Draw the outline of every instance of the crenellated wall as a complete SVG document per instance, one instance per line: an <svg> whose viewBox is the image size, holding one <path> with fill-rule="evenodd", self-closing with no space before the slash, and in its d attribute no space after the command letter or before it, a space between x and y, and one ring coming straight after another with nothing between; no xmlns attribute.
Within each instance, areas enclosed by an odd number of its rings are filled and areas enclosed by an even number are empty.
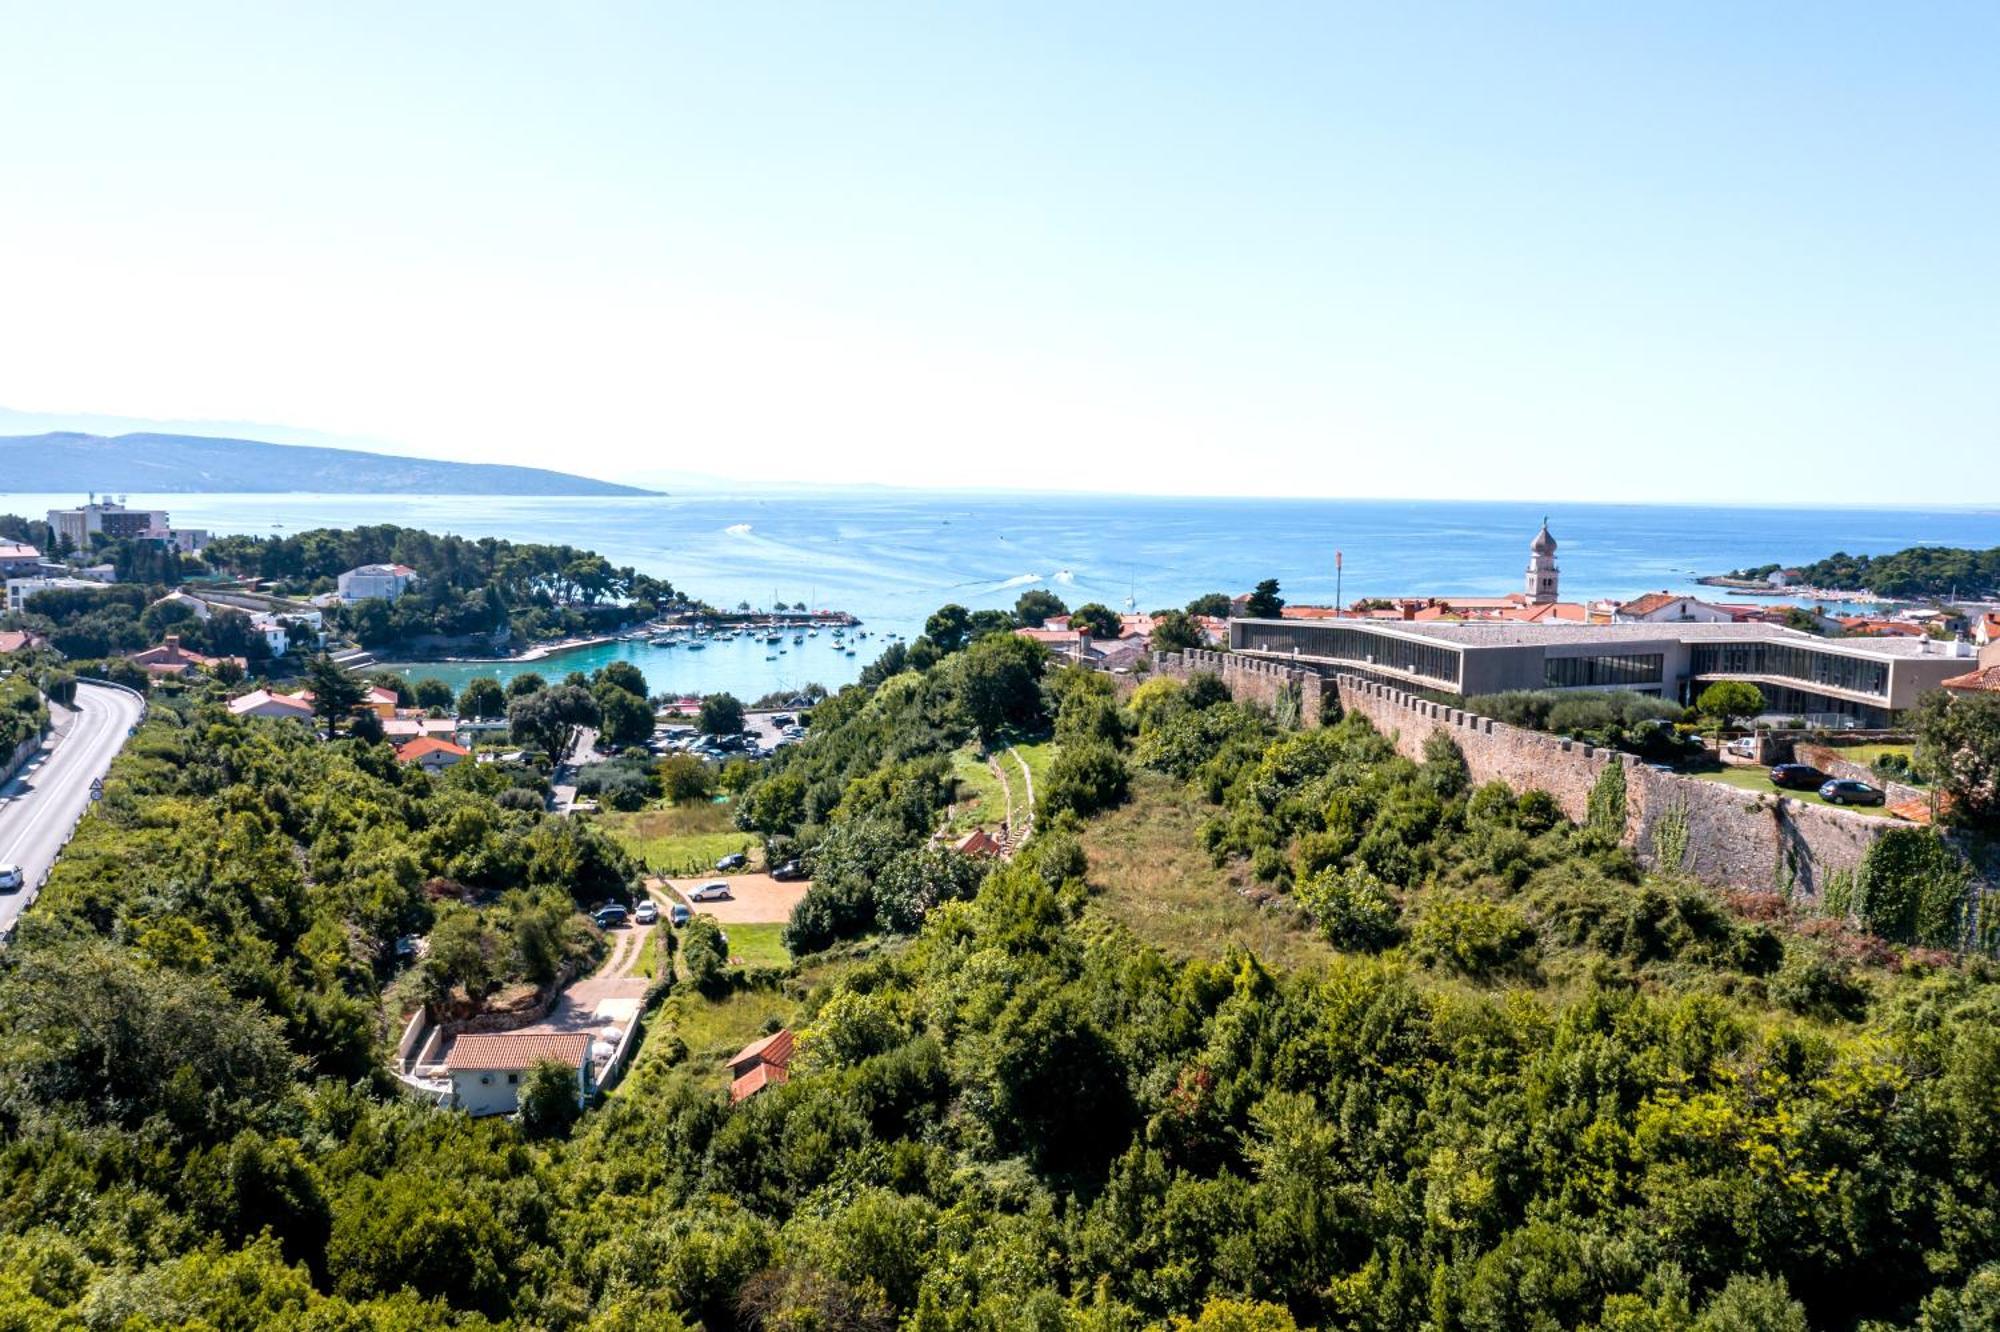
<svg viewBox="0 0 2000 1332"><path fill-rule="evenodd" d="M1197 650L1156 657L1155 673L1180 676L1211 672L1223 680L1237 700L1271 704L1283 688L1296 687L1313 702L1302 710L1307 725L1318 725L1321 693L1331 689L1343 711L1361 714L1408 758L1421 759L1424 743L1433 732L1446 732L1462 750L1474 782L1502 781L1517 791L1543 789L1573 821L1587 818L1589 794L1608 765L1619 764L1626 770L1627 816L1623 839L1649 867L1658 861L1661 847L1684 841L1680 869L1713 886L1817 897L1830 871L1856 868L1880 833L1899 825L1891 820L1651 769L1631 755L1508 725L1349 674L1319 675L1311 669L1229 653Z"/></svg>

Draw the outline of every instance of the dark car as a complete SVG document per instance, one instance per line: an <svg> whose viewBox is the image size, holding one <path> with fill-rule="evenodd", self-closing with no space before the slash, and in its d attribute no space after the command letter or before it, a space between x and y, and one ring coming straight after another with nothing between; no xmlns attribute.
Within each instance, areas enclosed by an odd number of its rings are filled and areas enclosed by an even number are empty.
<svg viewBox="0 0 2000 1332"><path fill-rule="evenodd" d="M790 881L802 879L806 876L799 861L795 859L783 863L771 871L771 877L777 881Z"/></svg>
<svg viewBox="0 0 2000 1332"><path fill-rule="evenodd" d="M745 868L747 864L747 856L743 853L733 853L718 860L715 867L718 872L727 872Z"/></svg>
<svg viewBox="0 0 2000 1332"><path fill-rule="evenodd" d="M593 918L600 928L609 929L624 925L629 914L623 905L612 904L601 908L595 912Z"/></svg>
<svg viewBox="0 0 2000 1332"><path fill-rule="evenodd" d="M1848 779L1835 779L1825 782L1819 789L1820 797L1831 804L1880 805L1885 803L1886 796L1883 790L1863 781Z"/></svg>
<svg viewBox="0 0 2000 1332"><path fill-rule="evenodd" d="M1809 765L1794 763L1784 763L1773 766L1769 772L1769 778L1773 785L1781 788L1809 790L1817 789L1828 781L1828 775Z"/></svg>

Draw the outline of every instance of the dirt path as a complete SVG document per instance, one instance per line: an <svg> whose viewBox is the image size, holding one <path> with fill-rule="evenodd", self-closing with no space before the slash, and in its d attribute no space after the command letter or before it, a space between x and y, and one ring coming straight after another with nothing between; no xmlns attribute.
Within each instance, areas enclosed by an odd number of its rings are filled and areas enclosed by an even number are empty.
<svg viewBox="0 0 2000 1332"><path fill-rule="evenodd" d="M995 755L989 752L985 758L991 772L1000 785L1006 796L1005 826L1011 830L1014 825L1014 796L1011 784L1008 780L1003 766Z"/></svg>
<svg viewBox="0 0 2000 1332"><path fill-rule="evenodd" d="M1026 812L1023 829L1017 841L1017 845L1025 842L1033 835L1034 827L1035 796L1032 771L1016 749L1010 745L1007 752L1019 767L1023 777L1026 791ZM1010 812L1012 803L1010 785Z"/></svg>

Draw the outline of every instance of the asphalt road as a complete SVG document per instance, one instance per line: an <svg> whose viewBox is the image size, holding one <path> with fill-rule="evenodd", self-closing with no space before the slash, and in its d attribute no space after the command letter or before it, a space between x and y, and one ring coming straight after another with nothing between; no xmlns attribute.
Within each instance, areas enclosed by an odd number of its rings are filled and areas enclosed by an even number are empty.
<svg viewBox="0 0 2000 1332"><path fill-rule="evenodd" d="M142 713L142 700L127 691L79 681L74 712L66 726L0 792L0 864L20 864L27 886L18 892L0 893L0 933L10 931L54 862L76 822L90 802L92 782L105 773Z"/></svg>

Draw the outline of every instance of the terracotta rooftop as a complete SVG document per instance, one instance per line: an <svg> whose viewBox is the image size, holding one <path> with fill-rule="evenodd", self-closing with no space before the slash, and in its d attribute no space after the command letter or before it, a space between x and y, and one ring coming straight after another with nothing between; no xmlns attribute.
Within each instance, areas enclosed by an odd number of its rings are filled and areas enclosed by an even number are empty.
<svg viewBox="0 0 2000 1332"><path fill-rule="evenodd" d="M586 1033L541 1033L508 1033L458 1036L445 1056L445 1069L471 1071L522 1070L545 1060L552 1060L579 1069L588 1057L593 1039Z"/></svg>
<svg viewBox="0 0 2000 1332"><path fill-rule="evenodd" d="M779 1085L788 1081L788 1072L786 1068L767 1063L757 1063L747 1072L736 1078L731 1084L730 1095L732 1103L740 1103L770 1085Z"/></svg>
<svg viewBox="0 0 2000 1332"><path fill-rule="evenodd" d="M462 758L468 756L470 751L462 746L430 736L422 736L408 742L397 751L397 759L406 762L414 762L432 754L447 754Z"/></svg>
<svg viewBox="0 0 2000 1332"><path fill-rule="evenodd" d="M1653 613L1684 599L1681 595L1660 591L1645 594L1618 607L1619 613L1631 615L1645 615Z"/></svg>
<svg viewBox="0 0 2000 1332"><path fill-rule="evenodd" d="M1966 674L1946 679L1940 682L1943 688L1959 692L1972 693L2000 692L2000 663L1972 671Z"/></svg>

